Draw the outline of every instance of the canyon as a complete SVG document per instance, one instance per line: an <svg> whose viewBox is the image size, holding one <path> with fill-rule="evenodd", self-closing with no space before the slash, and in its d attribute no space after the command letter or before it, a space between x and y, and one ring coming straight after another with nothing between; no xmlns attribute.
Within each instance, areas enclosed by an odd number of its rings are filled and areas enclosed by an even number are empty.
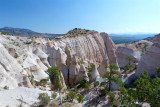
<svg viewBox="0 0 160 107"><path fill-rule="evenodd" d="M40 37L22 37L9 35L5 35L2 33L0 33L0 90L5 91L4 87L8 87L8 89L16 89L20 87L35 88L45 91L49 91L50 89L49 84L45 87L38 86L32 85L30 77L33 76L35 81L39 82L42 80L47 80L49 83L49 76L46 71L49 67L54 66L58 66L62 74L63 80L63 88L65 89L67 83L75 84L82 78L89 80L87 68L91 63L95 65L91 75L91 81L100 81L102 76L104 75L107 70L106 65L113 64L117 65L119 68L117 72L121 72L121 68L129 62L124 58L128 55L134 56L131 62L132 63L139 67L135 71L135 78L139 76L144 70L147 70L151 76L154 76L155 74L156 67L160 65L160 60L155 60L160 57L159 49L160 35L154 37L153 41L143 40L132 43L115 44L112 40L107 33L100 33L96 31L76 28L61 36L58 36L53 39L46 38ZM130 75L122 80L127 81Z"/></svg>

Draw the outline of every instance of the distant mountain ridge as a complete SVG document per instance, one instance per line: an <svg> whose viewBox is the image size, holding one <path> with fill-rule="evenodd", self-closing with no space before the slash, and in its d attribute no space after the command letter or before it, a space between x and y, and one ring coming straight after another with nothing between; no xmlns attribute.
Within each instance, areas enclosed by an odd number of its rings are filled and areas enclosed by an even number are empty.
<svg viewBox="0 0 160 107"><path fill-rule="evenodd" d="M64 35L65 36L64 34L52 34L44 33L40 33L27 29L20 28L4 27L5 28L0 28L0 32L3 32L8 33L14 35L25 37L38 37L51 38L55 38L55 37ZM109 34L109 35L116 44L122 43L126 43L138 41L149 37L154 37L152 36L156 35L156 33L137 33L133 34ZM85 34L87 32L91 32L90 30L81 29L79 33L81 34L83 33ZM76 34L72 31L76 31L77 33L77 28L76 28L72 30L67 33L71 33L69 34L71 37L71 34ZM82 32L85 31L86 31L86 32Z"/></svg>
<svg viewBox="0 0 160 107"><path fill-rule="evenodd" d="M55 34L41 33L36 32L28 29L17 28L7 27L3 27L5 28L0 28L0 32L3 32L15 35L25 37L53 37L51 38L62 35L64 34Z"/></svg>
<svg viewBox="0 0 160 107"><path fill-rule="evenodd" d="M128 43L138 41L143 39L147 40L147 37L149 39L155 36L156 35L158 34L156 33L138 33L140 34L136 33L134 34L109 34L109 35L116 44L123 43Z"/></svg>

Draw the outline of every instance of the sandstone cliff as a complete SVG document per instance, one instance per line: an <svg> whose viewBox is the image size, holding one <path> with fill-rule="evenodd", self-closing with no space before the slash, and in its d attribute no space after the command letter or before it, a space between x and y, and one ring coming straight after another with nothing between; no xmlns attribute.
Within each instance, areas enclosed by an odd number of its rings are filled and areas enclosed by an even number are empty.
<svg viewBox="0 0 160 107"><path fill-rule="evenodd" d="M152 44L152 42L146 40L142 40L137 42L131 43L117 44L117 47L116 54L119 66L120 67L122 67L128 63L127 59L126 61L126 56L129 55L133 56L133 60L132 58L131 63L136 64L137 64L141 57Z"/></svg>
<svg viewBox="0 0 160 107"><path fill-rule="evenodd" d="M20 86L33 87L29 80L28 76L32 75L34 76L34 80L39 81L43 79L47 79L48 77L47 71L48 67L53 66L59 66L62 73L66 82L70 82L74 83L78 81L81 77L88 79L87 71L85 68L89 66L91 62L96 65L96 69L99 73L95 73L94 77L104 74L106 70L105 65L112 63L118 64L115 52L116 48L115 44L113 42L110 38L107 33L99 33L95 31L91 31L83 29L75 29L68 32L66 35L58 37L52 40L42 38L38 38L34 37L32 38L12 36L8 35L4 35L0 34L0 68L1 68L0 72L1 76L0 81L0 88L3 88L5 86L9 86L9 88L14 88Z"/></svg>
<svg viewBox="0 0 160 107"><path fill-rule="evenodd" d="M160 59L159 61L160 55L160 34L158 35L156 35L153 39L153 44L142 57L139 62L137 71L136 72L136 76L139 76L141 72L142 73L143 73L145 69L146 70L149 72L150 76L154 76L156 73L156 67L160 66Z"/></svg>

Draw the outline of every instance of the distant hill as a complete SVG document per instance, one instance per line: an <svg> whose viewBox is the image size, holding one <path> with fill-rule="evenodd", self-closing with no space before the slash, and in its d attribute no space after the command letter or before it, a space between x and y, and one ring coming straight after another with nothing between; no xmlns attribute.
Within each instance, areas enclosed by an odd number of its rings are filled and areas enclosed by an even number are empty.
<svg viewBox="0 0 160 107"><path fill-rule="evenodd" d="M25 37L49 37L54 38L54 37L62 35L63 34L52 34L44 33L40 33L27 29L16 28L8 27L3 27L5 28L0 28L0 32L3 32L8 33L14 35Z"/></svg>
<svg viewBox="0 0 160 107"><path fill-rule="evenodd" d="M143 33L144 34L141 33L139 34L109 34L109 35L116 44L123 43L128 43L138 41L149 37L150 38L151 38L157 34L155 33L145 33L147 34Z"/></svg>
<svg viewBox="0 0 160 107"><path fill-rule="evenodd" d="M55 38L55 37L63 35L64 34L56 34L40 33L27 29L17 28L7 27L3 27L5 28L0 28L0 32L4 32L9 34L25 37L38 37L51 38ZM109 34L109 35L116 44L122 43L126 43L138 41L146 38L148 39L152 39L147 37L152 37L156 35L155 33L140 33L138 34ZM71 31L68 32L70 35L75 32L73 32L74 31L78 32L77 31L75 28L71 33ZM81 29L82 31L80 32L78 33L83 33L83 32L81 32L85 29ZM87 32L84 32L84 34L85 33Z"/></svg>

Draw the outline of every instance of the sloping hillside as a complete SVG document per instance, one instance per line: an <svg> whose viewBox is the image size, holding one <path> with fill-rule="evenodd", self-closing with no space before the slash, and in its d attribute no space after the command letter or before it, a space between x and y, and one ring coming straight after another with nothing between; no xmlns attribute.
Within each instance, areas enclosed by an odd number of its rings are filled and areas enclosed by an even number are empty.
<svg viewBox="0 0 160 107"><path fill-rule="evenodd" d="M52 34L44 33L40 33L27 29L16 28L8 27L3 27L5 28L0 28L0 32L2 32L14 35L18 36L27 37L50 37L54 38L54 37L62 35L63 34Z"/></svg>

